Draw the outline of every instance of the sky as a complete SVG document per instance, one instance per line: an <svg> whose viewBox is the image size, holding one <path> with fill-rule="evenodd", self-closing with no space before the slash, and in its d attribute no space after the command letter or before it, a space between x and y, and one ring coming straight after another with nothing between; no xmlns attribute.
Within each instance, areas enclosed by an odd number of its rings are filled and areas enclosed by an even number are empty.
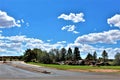
<svg viewBox="0 0 120 80"><path fill-rule="evenodd" d="M16 56L23 55L23 52L27 49L39 48L43 50L45 50L49 52L50 50L55 48L59 49L64 48L68 49L70 46L73 50L75 46L76 47L79 47L80 53L82 58L86 58L84 57L89 53L93 54L94 51L96 51L98 56L101 57L102 51L105 50L107 51L109 58L113 59L116 53L120 52L120 4L120 0L114 0L116 1L110 0L0 0L0 56Z"/></svg>

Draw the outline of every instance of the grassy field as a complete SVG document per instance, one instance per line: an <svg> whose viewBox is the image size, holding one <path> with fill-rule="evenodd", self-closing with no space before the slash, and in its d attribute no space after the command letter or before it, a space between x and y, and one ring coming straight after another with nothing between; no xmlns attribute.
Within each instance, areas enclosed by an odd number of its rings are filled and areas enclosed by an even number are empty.
<svg viewBox="0 0 120 80"><path fill-rule="evenodd" d="M38 63L30 62L27 64L31 64L41 66L53 68L64 70L76 69L77 70L85 70L92 71L94 69L95 70L96 69L101 70L99 69L105 70L109 70L107 69L112 70L119 70L118 73L120 70L120 66L101 66L99 67L95 66L97 67L90 66L86 66L72 65L62 65L48 64L44 64Z"/></svg>

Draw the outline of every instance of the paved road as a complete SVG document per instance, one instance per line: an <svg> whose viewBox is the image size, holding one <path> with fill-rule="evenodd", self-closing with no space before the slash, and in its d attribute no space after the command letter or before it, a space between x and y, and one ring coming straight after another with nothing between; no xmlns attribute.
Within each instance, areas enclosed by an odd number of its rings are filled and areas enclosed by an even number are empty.
<svg viewBox="0 0 120 80"><path fill-rule="evenodd" d="M33 69L43 70L43 71L45 70L49 72L51 72L51 74L47 74L35 71L27 70L15 67L16 66L12 66L7 64L0 64L0 80L120 80L120 73L102 73L86 72L74 72L59 70L46 68L42 67L32 66L17 62L13 62L15 63L11 63L17 66L20 65L18 66L27 67Z"/></svg>

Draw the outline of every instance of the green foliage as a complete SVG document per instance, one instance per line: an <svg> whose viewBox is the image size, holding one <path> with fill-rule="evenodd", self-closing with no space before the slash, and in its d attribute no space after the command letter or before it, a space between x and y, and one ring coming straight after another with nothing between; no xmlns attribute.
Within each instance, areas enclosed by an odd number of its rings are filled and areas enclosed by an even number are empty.
<svg viewBox="0 0 120 80"><path fill-rule="evenodd" d="M113 64L116 65L120 65L120 53L118 53L115 55L115 59Z"/></svg>
<svg viewBox="0 0 120 80"><path fill-rule="evenodd" d="M51 49L49 52L49 56L52 61L50 62L55 63L56 61L55 62L56 59L56 55L55 57L54 49Z"/></svg>
<svg viewBox="0 0 120 80"><path fill-rule="evenodd" d="M105 66L97 67L89 66L85 66L71 65L63 65L49 64L44 64L31 62L28 64L31 64L41 66L53 68L58 69L64 70L77 69L91 71L93 69L107 69L120 70L120 66Z"/></svg>
<svg viewBox="0 0 120 80"><path fill-rule="evenodd" d="M58 62L60 61L60 54L58 49L56 49L55 52L56 52L56 56L55 61Z"/></svg>
<svg viewBox="0 0 120 80"><path fill-rule="evenodd" d="M79 60L80 60L82 59L80 55L80 52L78 47L75 47L73 53L72 51L71 47L70 49L69 47L67 51L65 48L60 49L62 50L56 49L51 49L49 52L41 50L41 49L36 48L32 49L34 50L28 49L24 52L24 55L19 58L22 59L26 62L36 62L48 64L54 63L57 64L61 64L63 61L66 65L67 63L74 64L79 64ZM90 53L86 56L86 61L97 61L102 62L99 60L97 60L97 54L95 51L92 56ZM103 59L106 64L108 57L108 53L104 50L102 54L102 57L104 57L100 59ZM116 57L116 61L117 63L117 59Z"/></svg>
<svg viewBox="0 0 120 80"><path fill-rule="evenodd" d="M93 60L93 58L92 54L88 53L87 58L86 56L86 60Z"/></svg>
<svg viewBox="0 0 120 80"><path fill-rule="evenodd" d="M38 55L39 59L37 60L41 63L50 64L52 60L50 59L49 54L45 51L44 51Z"/></svg>
<svg viewBox="0 0 120 80"><path fill-rule="evenodd" d="M80 52L78 47L75 47L74 50L74 60L76 61L81 59Z"/></svg>
<svg viewBox="0 0 120 80"><path fill-rule="evenodd" d="M61 56L60 59L61 61L65 61L66 49L64 48L62 48L60 52Z"/></svg>
<svg viewBox="0 0 120 80"><path fill-rule="evenodd" d="M30 50L32 49L27 49L24 54L23 58L25 62L37 62L46 63L47 64L52 62L50 58L48 53L46 51L42 51L41 49L34 48L36 49Z"/></svg>
<svg viewBox="0 0 120 80"><path fill-rule="evenodd" d="M23 58L25 62L32 62L30 61L35 60L37 55L34 53L35 52L30 49L27 49L24 54Z"/></svg>
<svg viewBox="0 0 120 80"><path fill-rule="evenodd" d="M79 48L77 47L75 47L74 51L74 55L72 55L72 49L70 48L69 47L68 51L64 48L60 49L62 50L55 49L51 49L49 52L49 53L45 51L43 51L40 49L34 48L33 50L29 49L28 49L24 52L23 59L25 62L38 62L47 64L51 63L55 63L68 60L72 61L73 56L75 61L76 61L81 59L80 54Z"/></svg>
<svg viewBox="0 0 120 80"><path fill-rule="evenodd" d="M103 61L103 62L107 62L108 56L108 54L105 49L102 53Z"/></svg>
<svg viewBox="0 0 120 80"><path fill-rule="evenodd" d="M72 61L72 55L73 57L72 53L72 49L70 48L69 48L66 56L66 60L68 60Z"/></svg>
<svg viewBox="0 0 120 80"><path fill-rule="evenodd" d="M53 63L61 61L60 60L60 54L58 49L51 49L49 53L51 57L50 58L52 59Z"/></svg>
<svg viewBox="0 0 120 80"><path fill-rule="evenodd" d="M96 61L97 59L97 55L96 50L93 54L93 60Z"/></svg>

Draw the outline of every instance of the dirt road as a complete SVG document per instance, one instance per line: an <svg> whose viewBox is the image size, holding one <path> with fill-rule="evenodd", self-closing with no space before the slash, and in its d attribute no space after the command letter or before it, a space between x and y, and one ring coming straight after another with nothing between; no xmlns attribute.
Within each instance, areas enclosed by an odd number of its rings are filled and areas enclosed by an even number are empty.
<svg viewBox="0 0 120 80"><path fill-rule="evenodd" d="M12 62L14 63L10 63L13 65L4 64L0 64L0 80L119 80L120 78L120 73L103 73L87 72L76 72L66 71L53 69L41 67L34 66L28 65L18 62ZM51 73L42 73L40 71L46 71ZM20 68L23 67L25 68ZM28 68L30 69L25 69ZM34 70L29 70L32 69ZM37 69L38 71L36 71Z"/></svg>

